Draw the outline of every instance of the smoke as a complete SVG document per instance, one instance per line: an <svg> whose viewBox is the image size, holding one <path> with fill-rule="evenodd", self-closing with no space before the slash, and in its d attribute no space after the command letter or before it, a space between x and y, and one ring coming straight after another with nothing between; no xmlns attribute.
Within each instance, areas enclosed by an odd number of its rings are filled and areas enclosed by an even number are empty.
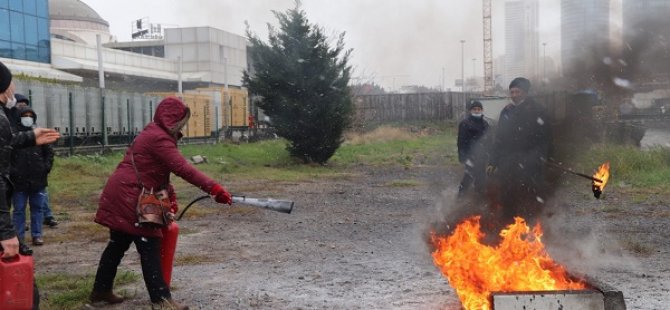
<svg viewBox="0 0 670 310"><path fill-rule="evenodd" d="M592 201L581 203L563 203L554 199L548 208L549 212L541 220L544 233L543 240L551 256L563 265L572 273L576 275L583 274L593 276L600 270L610 269L634 270L639 266L640 262L625 251L626 241L611 233L606 222L593 215L589 215L594 209L607 207L611 202L604 200ZM574 195L574 189L563 189L557 196Z"/></svg>

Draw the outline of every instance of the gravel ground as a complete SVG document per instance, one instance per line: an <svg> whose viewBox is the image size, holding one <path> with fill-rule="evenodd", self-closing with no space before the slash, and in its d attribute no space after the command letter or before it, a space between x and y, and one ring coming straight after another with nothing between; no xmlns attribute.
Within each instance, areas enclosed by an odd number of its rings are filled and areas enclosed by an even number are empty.
<svg viewBox="0 0 670 310"><path fill-rule="evenodd" d="M253 196L295 200L296 206L291 215L243 207L221 209L214 215L195 219L186 218L179 223L182 229L178 246L177 260L189 258L200 261L176 266L173 272L173 297L196 309L460 309L460 303L447 281L433 264L425 238L431 224L450 216L458 205L453 196L461 171L459 167L447 168L436 165L424 165L407 169L358 167L345 172L341 177L280 184L259 182ZM627 197L622 193L625 186L621 184L612 185L600 201L590 195L590 184L582 186L578 181L559 192L549 204L550 215L543 221L546 233L544 240L553 258L566 265L571 272L587 274L623 291L628 309L667 309L670 299L670 209L667 195L650 194L646 197ZM93 273L104 246L102 242L66 242L46 245L36 250L37 273L54 272ZM116 289L130 298L122 304L104 309L149 309L149 300L142 282ZM122 264L122 268L140 272L136 251L130 250ZM212 203L204 202L193 208L216 208ZM231 189L249 184L228 183ZM46 234L58 233L61 227Z"/></svg>

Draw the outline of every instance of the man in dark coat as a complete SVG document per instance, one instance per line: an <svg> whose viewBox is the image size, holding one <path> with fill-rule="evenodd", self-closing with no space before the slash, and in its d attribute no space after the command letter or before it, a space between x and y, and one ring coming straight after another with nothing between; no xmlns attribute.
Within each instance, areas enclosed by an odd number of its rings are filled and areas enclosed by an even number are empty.
<svg viewBox="0 0 670 310"><path fill-rule="evenodd" d="M527 95L530 89L530 80L520 77L514 79L510 84L509 89L512 102L501 111L497 126L487 172L494 178L498 189L498 195L494 204L499 204L502 209L503 221L511 223L515 216L527 217L527 221L531 221L540 214L542 204L546 198L544 184L544 163L547 159L551 142L550 121L545 108Z"/></svg>
<svg viewBox="0 0 670 310"><path fill-rule="evenodd" d="M55 130L43 128L36 128L30 131L18 132L14 132L7 115L17 102L14 96L15 86L12 81L12 75L10 71L4 64L0 62L0 172L0 244L3 252L2 257L11 257L16 255L19 250L19 243L10 214L10 198L12 194L12 187L10 179L11 155L13 149L18 148L53 143L61 136Z"/></svg>
<svg viewBox="0 0 670 310"><path fill-rule="evenodd" d="M470 186L474 183L474 189L479 194L483 194L485 187L486 151L486 141L485 137L489 128L489 123L484 119L482 102L474 101L469 106L469 114L459 123L457 144L458 150L459 162L464 164L464 175L459 186L459 196L463 195Z"/></svg>
<svg viewBox="0 0 670 310"><path fill-rule="evenodd" d="M15 132L8 116L12 114L11 110L16 105L15 90L11 72L1 61L0 64L0 180L0 249L3 258L16 256L19 252L19 241L10 214L10 199L12 195L13 188L10 179L11 161L11 157L13 149L53 143L61 136L54 129L36 128L32 130L19 132ZM33 309L39 309L39 292L35 283L33 281Z"/></svg>
<svg viewBox="0 0 670 310"><path fill-rule="evenodd" d="M26 205L30 204L30 230L33 245L39 246L44 244L42 233L43 207L47 197L46 188L48 183L47 178L53 164L54 155L53 148L49 145L42 145L19 149L13 151L12 156L11 179L14 184L13 205L13 218L19 240L25 243ZM17 128L20 132L32 130L37 118L36 113L30 108L19 109L20 123Z"/></svg>

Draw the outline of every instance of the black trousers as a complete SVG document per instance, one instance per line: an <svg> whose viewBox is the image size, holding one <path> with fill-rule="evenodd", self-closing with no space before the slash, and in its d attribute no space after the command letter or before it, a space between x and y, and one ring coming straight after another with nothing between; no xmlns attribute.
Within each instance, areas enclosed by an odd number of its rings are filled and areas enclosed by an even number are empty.
<svg viewBox="0 0 670 310"><path fill-rule="evenodd" d="M486 177L485 162L479 161L475 162L469 159L464 166L464 174L459 187L459 196L465 193L474 182L474 187L476 194L483 195L485 190L486 184L485 186Z"/></svg>
<svg viewBox="0 0 670 310"><path fill-rule="evenodd" d="M118 267L125 253L129 248L131 243L134 243L137 250L140 255L142 272L145 284L147 288L152 302L158 302L164 299L171 298L170 291L165 282L161 271L160 258L160 247L161 239L155 237L151 238L132 235L112 230L110 230L110 240L102 254L96 274L93 290L97 292L104 292L112 290Z"/></svg>

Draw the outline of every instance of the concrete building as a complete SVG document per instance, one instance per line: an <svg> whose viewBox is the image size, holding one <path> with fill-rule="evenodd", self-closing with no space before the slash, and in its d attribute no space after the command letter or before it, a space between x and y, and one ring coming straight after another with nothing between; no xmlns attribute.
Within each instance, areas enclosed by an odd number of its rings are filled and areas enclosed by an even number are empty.
<svg viewBox="0 0 670 310"><path fill-rule="evenodd" d="M200 113L202 103L207 102L207 112L202 113L201 118L194 117L197 126L204 126L202 132L192 129L193 134L200 135L223 128L244 127L249 113L249 103L247 90L241 87L243 72L247 67L247 43L245 37L211 27L164 28L164 35L157 39L118 42L109 31L109 23L81 0L0 0L0 60L10 68L13 72L34 78L74 82L83 94L75 99L84 102L86 107L77 112L98 109L98 114L102 114L94 98L100 94L95 88L99 87L99 59L103 65L106 99L118 109L105 108L118 116L110 115L104 124L86 125L78 124L75 129L86 128L84 132L99 132L101 128L108 128L108 134L130 132L133 128L141 130L143 123L132 122L134 114L141 115L144 122L150 118L129 103L131 97L139 104L143 103L138 98L148 93L178 94L181 85L185 102L193 105ZM48 123L56 127L67 127L54 120L62 120L55 114L57 109L45 114ZM128 112L128 121L120 116L125 110L135 112ZM46 92L40 91L41 102L45 102ZM116 123L110 126L109 119L114 119ZM209 100L202 100L201 96L208 96Z"/></svg>
<svg viewBox="0 0 670 310"><path fill-rule="evenodd" d="M607 51L609 42L610 28L610 0L561 0L561 62L564 73L582 65L579 61L584 58L588 58L589 54L595 51Z"/></svg>
<svg viewBox="0 0 670 310"><path fill-rule="evenodd" d="M178 91L178 83L182 81L184 90L200 87L228 86L241 88L243 72L247 67L246 37L210 27L167 28L163 39L146 41L118 42L109 31L109 23L81 0L32 0L28 1L0 1L0 59L14 71L35 77L80 82L82 86L98 87L98 36L103 46L101 50L106 88L140 92L155 91Z"/></svg>
<svg viewBox="0 0 670 310"><path fill-rule="evenodd" d="M534 80L539 77L538 65L539 61L539 44L538 23L539 8L537 0L516 0L505 2L505 75L506 84L516 77L521 76Z"/></svg>

